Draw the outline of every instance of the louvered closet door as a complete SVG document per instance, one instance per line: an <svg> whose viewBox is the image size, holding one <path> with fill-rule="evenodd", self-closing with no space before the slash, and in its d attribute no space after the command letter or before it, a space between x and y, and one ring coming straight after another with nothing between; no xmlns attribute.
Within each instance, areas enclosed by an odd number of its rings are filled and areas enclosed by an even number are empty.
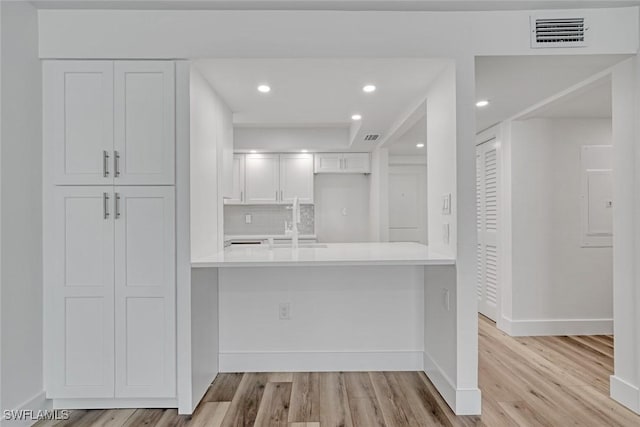
<svg viewBox="0 0 640 427"><path fill-rule="evenodd" d="M499 173L498 151L495 139L482 144L477 147L476 162L477 206L477 278L478 312L496 321L497 303L498 273L498 249L497 238L498 216L498 195Z"/></svg>

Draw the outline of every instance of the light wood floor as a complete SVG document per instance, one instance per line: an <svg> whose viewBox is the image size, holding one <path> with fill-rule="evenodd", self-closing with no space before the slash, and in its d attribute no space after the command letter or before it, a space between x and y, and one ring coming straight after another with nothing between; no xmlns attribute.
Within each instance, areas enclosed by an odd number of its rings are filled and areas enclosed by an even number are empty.
<svg viewBox="0 0 640 427"><path fill-rule="evenodd" d="M264 373L222 374L218 376L192 417L178 416L175 410L150 409L73 411L71 419L65 422L41 422L36 426L109 426L233 426L342 427L409 426L561 426L640 426L640 417L608 398L608 377L613 371L613 339L608 336L574 337L539 337L511 338L498 331L493 323L481 316L479 323L479 381L483 397L483 413L481 417L455 417L423 373L407 372L317 373Z"/></svg>

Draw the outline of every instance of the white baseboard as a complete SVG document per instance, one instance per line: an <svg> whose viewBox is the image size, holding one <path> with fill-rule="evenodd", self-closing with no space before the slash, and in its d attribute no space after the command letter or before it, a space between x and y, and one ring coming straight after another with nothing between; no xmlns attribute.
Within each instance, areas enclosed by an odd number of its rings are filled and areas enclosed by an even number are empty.
<svg viewBox="0 0 640 427"><path fill-rule="evenodd" d="M609 335L613 334L613 319L546 319L524 320L515 320L503 317L501 322L499 322L500 329L512 336L546 336L569 335Z"/></svg>
<svg viewBox="0 0 640 427"><path fill-rule="evenodd" d="M447 403L457 415L481 415L481 392L478 388L468 389L458 389L454 383L439 366L427 352L424 352L424 371L430 380Z"/></svg>
<svg viewBox="0 0 640 427"><path fill-rule="evenodd" d="M631 384L612 374L610 377L610 397L633 411L640 414L640 390L638 387Z"/></svg>
<svg viewBox="0 0 640 427"><path fill-rule="evenodd" d="M45 391L43 390L19 406L14 413L21 411L33 411L34 414L40 411L50 410L52 408L51 401L47 399ZM0 425L3 427L20 427L33 425L36 421L32 420L7 420L4 418L4 414L0 414L1 418Z"/></svg>
<svg viewBox="0 0 640 427"><path fill-rule="evenodd" d="M418 371L423 369L423 351L392 351L388 352L255 352L219 353L219 372L268 372L311 371L321 372L346 371Z"/></svg>
<svg viewBox="0 0 640 427"><path fill-rule="evenodd" d="M177 408L178 404L177 399L168 398L151 398L147 399L127 398L88 398L84 399L70 398L65 398L61 399L53 399L53 409L99 409L122 408Z"/></svg>

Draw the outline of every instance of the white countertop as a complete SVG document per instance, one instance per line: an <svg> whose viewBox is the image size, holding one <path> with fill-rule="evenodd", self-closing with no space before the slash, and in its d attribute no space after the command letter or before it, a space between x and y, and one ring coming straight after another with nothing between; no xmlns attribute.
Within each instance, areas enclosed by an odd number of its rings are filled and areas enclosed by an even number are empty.
<svg viewBox="0 0 640 427"><path fill-rule="evenodd" d="M192 268L223 267L310 266L369 265L455 265L455 259L432 252L427 246L416 243L335 243L323 245L326 247L300 248L294 250L290 248L277 248L269 249L268 245L231 246L222 251L205 258L192 261Z"/></svg>
<svg viewBox="0 0 640 427"><path fill-rule="evenodd" d="M225 240L234 240L238 241L247 240L265 240L269 238L280 239L284 240L285 239L290 240L292 239L291 235L283 234L269 234L271 235L263 234L258 234L254 235L224 235ZM315 239L317 238L315 234L309 235L305 235L301 234L298 239Z"/></svg>

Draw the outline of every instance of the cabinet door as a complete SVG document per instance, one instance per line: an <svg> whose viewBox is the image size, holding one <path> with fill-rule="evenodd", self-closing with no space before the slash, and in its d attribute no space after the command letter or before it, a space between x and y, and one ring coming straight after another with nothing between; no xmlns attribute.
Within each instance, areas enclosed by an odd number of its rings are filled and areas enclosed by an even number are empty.
<svg viewBox="0 0 640 427"><path fill-rule="evenodd" d="M300 203L314 203L314 195L313 154L282 154L280 157L280 183L281 193L280 202L291 203L296 195L299 199Z"/></svg>
<svg viewBox="0 0 640 427"><path fill-rule="evenodd" d="M61 186L54 189L54 215L52 275L45 278L46 286L52 286L49 290L51 313L50 321L45 324L47 334L52 334L50 354L53 360L47 392L48 398L102 398L114 396L114 328L113 305L114 301L113 236L114 228L112 187L85 187Z"/></svg>
<svg viewBox="0 0 640 427"><path fill-rule="evenodd" d="M43 109L44 137L54 162L54 179L56 185L107 185L113 182L112 156L113 146L113 61L45 61L43 65Z"/></svg>
<svg viewBox="0 0 640 427"><path fill-rule="evenodd" d="M244 202L245 192L245 156L241 154L234 154L233 157L232 180L232 188L231 197L225 200L225 204L239 204Z"/></svg>
<svg viewBox="0 0 640 427"><path fill-rule="evenodd" d="M115 176L114 181L116 185L170 185L174 183L175 147L175 104L174 63L169 61L117 61L114 68L115 78L115 113L114 160Z"/></svg>
<svg viewBox="0 0 640 427"><path fill-rule="evenodd" d="M169 186L127 187L117 186L115 190L115 210L114 214L115 230L115 334L116 398L153 398L157 397L170 398L176 395L175 300L175 213L174 188Z"/></svg>
<svg viewBox="0 0 640 427"><path fill-rule="evenodd" d="M369 153L344 153L343 168L344 172L351 173L370 173L370 157Z"/></svg>
<svg viewBox="0 0 640 427"><path fill-rule="evenodd" d="M315 164L314 169L315 173L334 173L342 171L342 161L343 157L342 153L320 153L315 155Z"/></svg>
<svg viewBox="0 0 640 427"><path fill-rule="evenodd" d="M279 201L279 154L248 154L245 158L245 189L246 195L245 202L249 204L273 204Z"/></svg>

